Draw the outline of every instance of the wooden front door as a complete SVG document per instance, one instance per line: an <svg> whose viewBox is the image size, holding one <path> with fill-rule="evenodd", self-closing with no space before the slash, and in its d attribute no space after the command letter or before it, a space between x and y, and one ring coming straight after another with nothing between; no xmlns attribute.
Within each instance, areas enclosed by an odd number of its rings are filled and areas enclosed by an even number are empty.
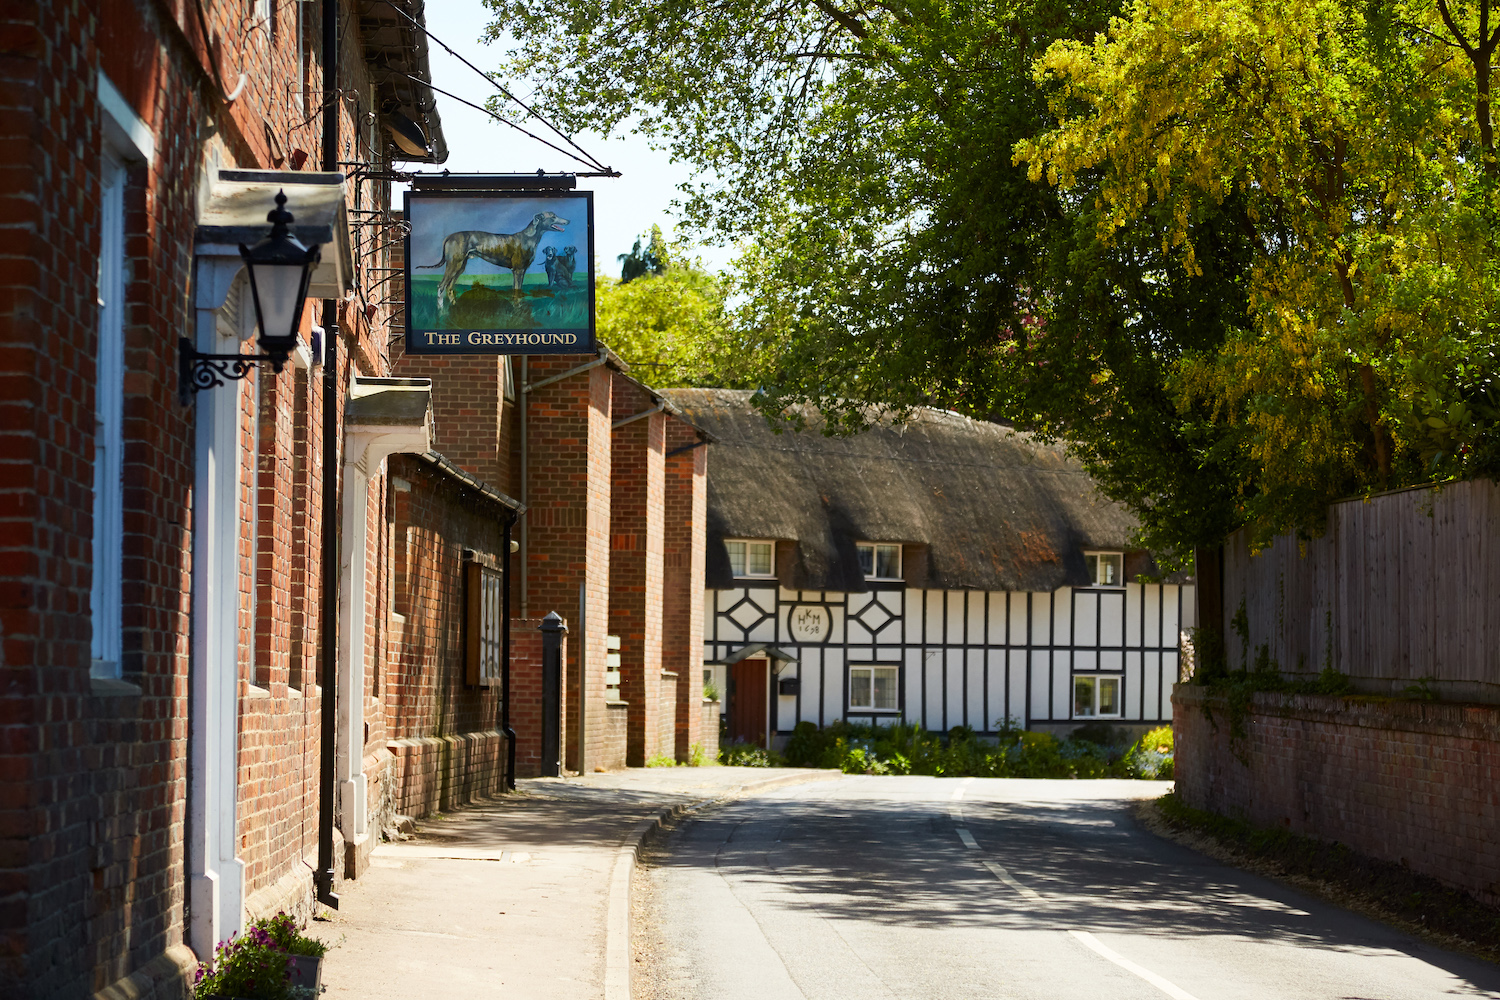
<svg viewBox="0 0 1500 1000"><path fill-rule="evenodd" d="M764 659L746 659L730 666L728 697L728 735L731 742L746 742L766 746L768 707L768 661Z"/></svg>

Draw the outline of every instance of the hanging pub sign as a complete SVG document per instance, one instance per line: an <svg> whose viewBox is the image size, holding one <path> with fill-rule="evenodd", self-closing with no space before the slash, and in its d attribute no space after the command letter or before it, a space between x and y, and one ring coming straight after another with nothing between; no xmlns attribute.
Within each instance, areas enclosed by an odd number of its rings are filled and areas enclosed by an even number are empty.
<svg viewBox="0 0 1500 1000"><path fill-rule="evenodd" d="M595 354L593 220L592 192L531 190L503 191L412 191L406 193L405 212L410 228L406 243L406 354Z"/></svg>

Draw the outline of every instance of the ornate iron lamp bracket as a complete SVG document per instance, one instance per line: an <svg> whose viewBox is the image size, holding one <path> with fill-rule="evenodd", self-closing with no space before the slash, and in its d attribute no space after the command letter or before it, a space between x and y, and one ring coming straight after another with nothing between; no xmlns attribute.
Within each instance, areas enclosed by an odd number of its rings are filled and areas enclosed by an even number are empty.
<svg viewBox="0 0 1500 1000"><path fill-rule="evenodd" d="M257 365L269 365L279 374L286 359L270 355L208 354L197 351L189 338L183 337L179 339L179 397L182 404L187 406L195 393L224 385L227 380L243 380Z"/></svg>

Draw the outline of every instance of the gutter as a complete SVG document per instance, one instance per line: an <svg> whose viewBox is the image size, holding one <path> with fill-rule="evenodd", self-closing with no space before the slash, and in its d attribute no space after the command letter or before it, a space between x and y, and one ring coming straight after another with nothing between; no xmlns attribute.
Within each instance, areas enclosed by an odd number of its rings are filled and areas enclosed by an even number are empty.
<svg viewBox="0 0 1500 1000"><path fill-rule="evenodd" d="M659 400L655 406L643 411L621 419L612 423L611 429L615 430L637 421L667 410L668 404L666 400Z"/></svg>

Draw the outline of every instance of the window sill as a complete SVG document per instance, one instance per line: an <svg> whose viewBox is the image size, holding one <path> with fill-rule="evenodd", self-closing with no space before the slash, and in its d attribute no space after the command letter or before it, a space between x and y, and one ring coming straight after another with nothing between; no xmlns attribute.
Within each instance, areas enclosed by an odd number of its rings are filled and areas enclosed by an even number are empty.
<svg viewBox="0 0 1500 1000"><path fill-rule="evenodd" d="M142 695L141 686L122 680L113 678L91 677L91 695L95 697L133 697Z"/></svg>
<svg viewBox="0 0 1500 1000"><path fill-rule="evenodd" d="M897 716L901 714L901 709L881 709L866 707L859 707L851 706L846 710L846 714L872 715L885 716Z"/></svg>
<svg viewBox="0 0 1500 1000"><path fill-rule="evenodd" d="M623 700L611 700L607 699L604 703L606 707L617 708L627 707L630 702Z"/></svg>
<svg viewBox="0 0 1500 1000"><path fill-rule="evenodd" d="M266 700L270 699L271 695L270 691L266 688L251 684L247 684L246 688L245 697L248 700Z"/></svg>

